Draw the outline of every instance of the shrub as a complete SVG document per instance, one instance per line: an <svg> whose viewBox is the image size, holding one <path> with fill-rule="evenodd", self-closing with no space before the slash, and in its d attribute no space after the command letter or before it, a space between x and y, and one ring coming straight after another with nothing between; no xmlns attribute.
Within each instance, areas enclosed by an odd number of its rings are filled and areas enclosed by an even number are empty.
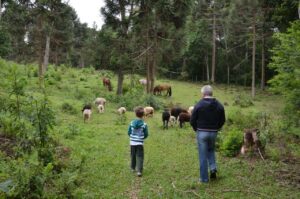
<svg viewBox="0 0 300 199"><path fill-rule="evenodd" d="M86 83L87 79L86 77L80 77L79 81L80 80L81 81L85 81Z"/></svg>
<svg viewBox="0 0 300 199"><path fill-rule="evenodd" d="M74 97L79 100L83 100L81 99L87 100L90 96L86 90L85 89L81 89L77 87L75 89Z"/></svg>
<svg viewBox="0 0 300 199"><path fill-rule="evenodd" d="M162 108L163 106L163 105L155 96L151 95L146 95L144 98L144 103L145 101L146 105L148 105L152 107L156 110L158 110Z"/></svg>
<svg viewBox="0 0 300 199"><path fill-rule="evenodd" d="M235 110L237 111L232 111L228 113L227 121L226 122L226 126L234 126L239 129L242 130L246 128L257 128L260 126L259 115L252 112L248 113L243 112L240 110Z"/></svg>
<svg viewBox="0 0 300 199"><path fill-rule="evenodd" d="M85 67L87 68L83 68L82 71L84 74L94 74L95 72L95 68L91 67Z"/></svg>
<svg viewBox="0 0 300 199"><path fill-rule="evenodd" d="M239 94L240 95L235 96L233 105L238 106L242 107L240 108L245 108L251 106L253 106L254 105L250 97L248 96L243 95Z"/></svg>
<svg viewBox="0 0 300 199"><path fill-rule="evenodd" d="M220 149L222 154L226 156L231 157L236 156L239 152L240 149L242 145L243 139L243 132L237 129L232 129L229 131L224 135L222 135L222 141L220 145Z"/></svg>
<svg viewBox="0 0 300 199"><path fill-rule="evenodd" d="M76 136L79 135L80 131L80 128L75 124L69 124L68 128L68 132L63 136L67 139L72 139Z"/></svg>
<svg viewBox="0 0 300 199"><path fill-rule="evenodd" d="M61 107L61 110L66 113L72 114L76 114L77 112L76 108L67 102L64 102Z"/></svg>

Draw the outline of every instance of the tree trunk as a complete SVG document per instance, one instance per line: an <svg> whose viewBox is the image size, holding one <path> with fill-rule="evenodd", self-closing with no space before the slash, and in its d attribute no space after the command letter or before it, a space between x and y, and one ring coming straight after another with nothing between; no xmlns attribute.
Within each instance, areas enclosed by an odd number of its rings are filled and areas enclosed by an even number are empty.
<svg viewBox="0 0 300 199"><path fill-rule="evenodd" d="M261 72L261 89L264 90L265 88L265 39L263 35L262 40L262 55L261 53L262 58L260 59L262 59Z"/></svg>
<svg viewBox="0 0 300 199"><path fill-rule="evenodd" d="M46 37L46 41L45 52L43 61L42 74L43 76L47 70L47 69L49 62L50 45L50 37L48 34Z"/></svg>
<svg viewBox="0 0 300 199"><path fill-rule="evenodd" d="M122 36L121 36L123 40L122 39L121 52L125 53L123 52L126 50L125 45L125 40L127 33L126 19L125 12L126 14L125 1L123 0L119 0L120 9L121 17L121 22ZM124 66L120 65L118 71L118 82L117 95L122 95L123 93L123 79L124 81L123 67Z"/></svg>
<svg viewBox="0 0 300 199"><path fill-rule="evenodd" d="M209 66L208 59L208 55L205 56L206 65L206 69L207 81L208 83L210 80L209 74L210 76L209 71Z"/></svg>
<svg viewBox="0 0 300 199"><path fill-rule="evenodd" d="M152 53L150 64L149 71L150 69L150 90L151 94L153 92L154 84L154 65L155 63L153 55L154 56Z"/></svg>
<svg viewBox="0 0 300 199"><path fill-rule="evenodd" d="M150 92L150 86L151 88L150 83L151 79L150 74L150 65L149 50L147 50L146 53L146 75L147 83L146 87L148 95ZM147 8L146 10L146 49L150 48L149 47L149 28L148 13L149 15Z"/></svg>
<svg viewBox="0 0 300 199"><path fill-rule="evenodd" d="M300 20L300 0L299 0L298 7L298 14Z"/></svg>
<svg viewBox="0 0 300 199"><path fill-rule="evenodd" d="M59 48L56 44L55 46L54 57L54 62L57 67L59 64L58 56L59 52Z"/></svg>
<svg viewBox="0 0 300 199"><path fill-rule="evenodd" d="M83 57L80 53L80 61L79 66L80 68L84 68L84 64L85 66Z"/></svg>
<svg viewBox="0 0 300 199"><path fill-rule="evenodd" d="M214 83L215 81L215 76L216 60L216 16L214 12L213 17L213 31L212 46L212 65L211 78L211 82Z"/></svg>
<svg viewBox="0 0 300 199"><path fill-rule="evenodd" d="M231 84L230 83L230 67L227 61L227 85Z"/></svg>
<svg viewBox="0 0 300 199"><path fill-rule="evenodd" d="M1 22L2 9L2 1L0 0L0 20Z"/></svg>
<svg viewBox="0 0 300 199"><path fill-rule="evenodd" d="M117 95L122 95L123 91L123 82L124 78L123 69L122 67L119 67L118 76L118 80L117 91Z"/></svg>
<svg viewBox="0 0 300 199"><path fill-rule="evenodd" d="M256 18L254 13L254 15L252 28L253 32L253 39L252 43L253 41L252 54L252 80L251 95L253 99L255 96L255 61L256 45L256 28L255 24Z"/></svg>

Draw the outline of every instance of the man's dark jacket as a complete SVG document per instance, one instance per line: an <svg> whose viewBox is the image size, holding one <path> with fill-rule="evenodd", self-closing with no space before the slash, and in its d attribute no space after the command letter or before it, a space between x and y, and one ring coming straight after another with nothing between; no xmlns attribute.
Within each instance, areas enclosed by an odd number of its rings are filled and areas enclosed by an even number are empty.
<svg viewBox="0 0 300 199"><path fill-rule="evenodd" d="M193 127L194 131L200 130L207 131L218 131L222 127L225 122L225 113L223 105L217 100L214 98L203 98L195 105L190 121L191 126Z"/></svg>

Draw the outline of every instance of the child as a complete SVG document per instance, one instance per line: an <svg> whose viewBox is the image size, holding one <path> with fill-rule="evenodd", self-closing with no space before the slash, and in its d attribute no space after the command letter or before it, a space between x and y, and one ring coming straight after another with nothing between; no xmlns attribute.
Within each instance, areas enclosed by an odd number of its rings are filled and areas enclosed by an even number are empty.
<svg viewBox="0 0 300 199"><path fill-rule="evenodd" d="M137 171L137 174L140 178L142 175L143 167L144 153L144 149L143 145L144 139L148 138L148 129L147 125L143 120L144 112L144 108L142 107L139 107L135 108L135 113L137 118L132 121L131 122L128 129L128 134L130 137L131 160L131 167L132 171Z"/></svg>

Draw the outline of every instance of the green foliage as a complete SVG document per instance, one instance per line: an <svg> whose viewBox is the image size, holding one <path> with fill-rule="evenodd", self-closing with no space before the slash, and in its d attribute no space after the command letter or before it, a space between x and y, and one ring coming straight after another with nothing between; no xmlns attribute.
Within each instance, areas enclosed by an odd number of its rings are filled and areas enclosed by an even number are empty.
<svg viewBox="0 0 300 199"><path fill-rule="evenodd" d="M91 67L87 67L83 69L82 68L82 72L85 74L95 74L95 68Z"/></svg>
<svg viewBox="0 0 300 199"><path fill-rule="evenodd" d="M300 58L300 21L295 21L297 22L292 23L290 28L288 29L287 33L278 33L274 36L278 41L277 45L272 49L273 54L272 61L269 66L269 67L273 69L278 73L269 81L272 87L272 90L285 96L287 104L286 103L285 112L288 119L287 122L292 126L299 127L300 125L300 68L299 64Z"/></svg>
<svg viewBox="0 0 300 199"><path fill-rule="evenodd" d="M118 114L117 118L116 116L115 124L118 125L123 125L127 124L127 118L126 114Z"/></svg>
<svg viewBox="0 0 300 199"><path fill-rule="evenodd" d="M74 97L79 100L90 101L89 99L91 99L91 95L90 92L89 94L87 90L82 88L77 87L75 88Z"/></svg>
<svg viewBox="0 0 300 199"><path fill-rule="evenodd" d="M0 57L4 57L8 55L9 54L11 50L10 37L7 31L7 29L6 31L1 23L0 24Z"/></svg>
<svg viewBox="0 0 300 199"><path fill-rule="evenodd" d="M257 128L260 126L259 115L261 115L253 112L251 112L247 113L240 110L229 111L227 118L226 125L230 127L234 126L241 130L248 128Z"/></svg>
<svg viewBox="0 0 300 199"><path fill-rule="evenodd" d="M135 85L134 87L124 87L129 89L128 90L124 95L120 96L110 97L109 99L118 104L119 107L124 106L122 107L126 107L127 110L132 110L137 106L151 106L155 109L157 110L160 109L163 105L161 101L156 97L152 95L148 95L144 93L144 88L139 85Z"/></svg>
<svg viewBox="0 0 300 199"><path fill-rule="evenodd" d="M54 78L52 79L56 82L59 82L63 79L62 78L59 72L53 71L51 71L49 75L47 73L45 76L46 80L48 78Z"/></svg>
<svg viewBox="0 0 300 199"><path fill-rule="evenodd" d="M66 135L64 137L67 139L72 139L76 136L79 135L79 134L81 130L78 126L79 125L73 124L69 124L68 127L68 132L64 134Z"/></svg>
<svg viewBox="0 0 300 199"><path fill-rule="evenodd" d="M240 94L239 94L234 97L234 101L233 105L238 106L240 106L242 108L246 108L250 106L252 106L255 104L252 101L251 97L249 96L244 95Z"/></svg>
<svg viewBox="0 0 300 199"><path fill-rule="evenodd" d="M234 128L232 128L227 132L223 135L221 136L223 137L222 142L220 146L221 153L226 156L231 157L232 157L236 156L239 152L241 148L243 140L243 133L241 130Z"/></svg>
<svg viewBox="0 0 300 199"><path fill-rule="evenodd" d="M64 102L61 106L61 110L64 112L71 114L76 114L77 112L76 108L74 106L67 102Z"/></svg>
<svg viewBox="0 0 300 199"><path fill-rule="evenodd" d="M151 95L145 95L144 100L145 104L152 107L156 110L158 110L162 108L163 106L162 102L158 101L160 100L154 96L150 94Z"/></svg>

